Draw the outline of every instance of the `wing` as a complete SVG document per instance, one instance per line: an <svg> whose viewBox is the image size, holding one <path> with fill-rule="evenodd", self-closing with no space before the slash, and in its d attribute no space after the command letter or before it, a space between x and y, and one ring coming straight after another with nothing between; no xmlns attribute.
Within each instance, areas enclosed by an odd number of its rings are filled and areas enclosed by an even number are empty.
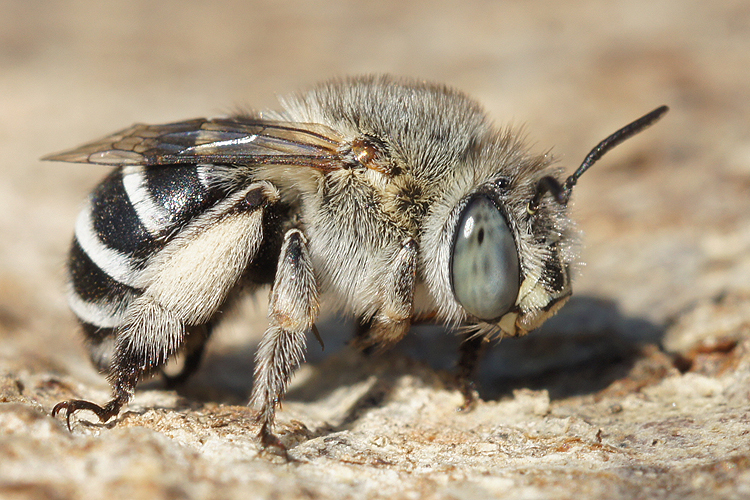
<svg viewBox="0 0 750 500"><path fill-rule="evenodd" d="M234 164L282 164L306 166L326 171L341 168L342 157L341 152L343 138L331 128L320 124L273 121L256 118L236 117L221 119L197 119L161 125L138 124L114 134L71 150L47 156L43 160L98 164L114 166L141 165L165 165L207 163Z"/></svg>

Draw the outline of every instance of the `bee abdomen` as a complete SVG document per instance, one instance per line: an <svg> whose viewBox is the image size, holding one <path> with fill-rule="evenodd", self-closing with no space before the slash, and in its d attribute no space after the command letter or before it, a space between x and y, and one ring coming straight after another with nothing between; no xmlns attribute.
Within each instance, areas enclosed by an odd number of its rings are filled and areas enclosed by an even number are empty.
<svg viewBox="0 0 750 500"><path fill-rule="evenodd" d="M124 313L124 309L131 300L139 295L139 289L123 283L114 278L92 260L88 253L84 250L76 236L71 246L68 263L68 270L70 279L69 302L71 308L81 321L102 328L113 328L118 326Z"/></svg>
<svg viewBox="0 0 750 500"><path fill-rule="evenodd" d="M74 238L69 255L68 268L70 281L69 302L71 308L83 324L86 335L93 343L121 325L128 305L139 296L146 283L144 275L150 261L189 221L209 208L222 197L222 193L205 182L203 173L211 166L180 165L182 166L128 167L115 170L95 188L77 219Z"/></svg>

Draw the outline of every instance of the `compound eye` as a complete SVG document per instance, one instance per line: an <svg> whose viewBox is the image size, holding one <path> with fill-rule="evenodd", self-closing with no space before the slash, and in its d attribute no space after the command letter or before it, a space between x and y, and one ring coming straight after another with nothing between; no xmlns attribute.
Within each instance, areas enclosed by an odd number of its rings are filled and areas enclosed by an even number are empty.
<svg viewBox="0 0 750 500"><path fill-rule="evenodd" d="M470 200L461 213L453 244L451 260L451 280L454 294L456 299L468 313L482 320L491 320L499 318L509 311L515 303L519 292L519 260L514 239L505 217L491 200L485 196L479 195Z"/></svg>

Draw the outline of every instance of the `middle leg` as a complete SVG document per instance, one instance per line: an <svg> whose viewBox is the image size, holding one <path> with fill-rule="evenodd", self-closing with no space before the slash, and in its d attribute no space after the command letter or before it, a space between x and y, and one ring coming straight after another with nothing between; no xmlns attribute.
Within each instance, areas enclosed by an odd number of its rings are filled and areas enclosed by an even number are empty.
<svg viewBox="0 0 750 500"><path fill-rule="evenodd" d="M318 289L304 235L298 229L291 229L286 233L279 260L269 304L269 318L270 326L264 335L257 351L253 390L251 404L258 412L258 421L260 425L259 437L263 446L271 446L284 450L273 430L276 408L285 392L294 371L304 359L306 344L306 332L312 329L319 310Z"/></svg>

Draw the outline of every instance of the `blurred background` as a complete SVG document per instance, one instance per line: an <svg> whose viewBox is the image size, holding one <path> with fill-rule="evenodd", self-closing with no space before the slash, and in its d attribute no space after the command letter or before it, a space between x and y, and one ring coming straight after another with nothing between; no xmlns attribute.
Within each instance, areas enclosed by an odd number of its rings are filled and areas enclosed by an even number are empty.
<svg viewBox="0 0 750 500"><path fill-rule="evenodd" d="M15 498L139 498L358 497L366 490L379 497L435 498L454 482L453 498L563 498L569 490L583 498L668 498L697 498L742 497L737 482L747 481L747 386L750 376L750 142L750 3L746 0L463 0L302 1L0 0L0 464L0 496ZM578 275L570 303L538 333L504 341L490 352L478 380L485 403L469 414L455 414L460 398L447 371L456 360L457 337L420 326L390 356L369 362L344 347L353 327L342 320L320 320L325 352L311 338L309 357L288 395L281 419L303 462L279 467L257 457L252 417L246 408L256 341L265 327L265 293L248 302L214 335L203 367L179 393L164 390L159 380L141 386L130 409L111 429L91 423L93 415L78 417L72 435L48 415L54 403L74 396L105 402L109 384L90 365L75 322L65 303L65 259L77 212L86 195L108 173L105 167L41 162L39 157L87 142L138 122L157 123L223 114L236 108L275 109L278 97L334 76L382 72L447 83L478 99L498 125L522 126L533 152L550 151L570 173L596 143L615 130L663 103L672 109L660 123L610 152L578 184L571 203L582 237ZM689 488L704 488L704 495L686 495Z"/></svg>
<svg viewBox="0 0 750 500"><path fill-rule="evenodd" d="M535 152L551 151L570 172L594 144L613 131L662 103L673 109L658 125L616 149L582 179L574 196L574 209L583 238L580 275L575 288L577 300L553 325L553 329L659 337L677 314L699 301L748 292L750 280L750 7L748 1L648 0L600 2L583 0L543 1L266 1L215 0L211 2L161 1L0 1L0 370L56 367L104 383L88 365L64 295L64 260L80 202L107 171L102 167L39 162L41 156L74 146L137 122L156 123L221 114L240 106L262 109L277 107L277 97L334 76L370 73L387 73L444 82L475 97L499 125L522 125ZM242 316L226 339L240 344L263 329L264 314L262 306L252 329Z"/></svg>

